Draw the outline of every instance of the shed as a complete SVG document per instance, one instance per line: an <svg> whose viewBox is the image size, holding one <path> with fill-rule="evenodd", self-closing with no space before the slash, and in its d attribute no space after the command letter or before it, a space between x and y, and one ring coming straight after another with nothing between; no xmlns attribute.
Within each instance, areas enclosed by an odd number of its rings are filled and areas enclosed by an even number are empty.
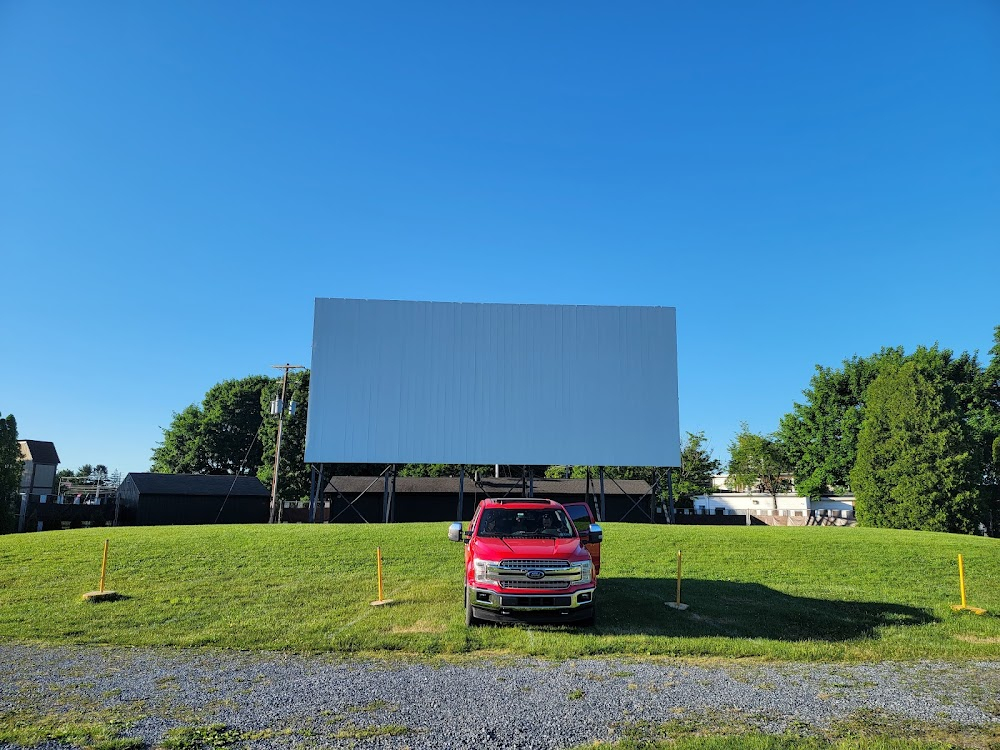
<svg viewBox="0 0 1000 750"><path fill-rule="evenodd" d="M128 525L187 525L221 523L267 523L269 515L270 492L257 477L225 475L193 475L132 472L127 475L118 490L119 522Z"/></svg>

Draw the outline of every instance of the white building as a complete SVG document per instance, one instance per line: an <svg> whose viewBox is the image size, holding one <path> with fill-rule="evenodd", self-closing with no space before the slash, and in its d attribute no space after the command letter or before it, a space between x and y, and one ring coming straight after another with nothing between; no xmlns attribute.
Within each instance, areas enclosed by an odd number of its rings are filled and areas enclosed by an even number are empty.
<svg viewBox="0 0 1000 750"><path fill-rule="evenodd" d="M778 494L775 499L770 494L760 493L743 493L721 492L709 495L700 495L693 498L695 513L726 515L776 511L783 512L822 510L854 511L854 496L833 496L816 499L790 494Z"/></svg>

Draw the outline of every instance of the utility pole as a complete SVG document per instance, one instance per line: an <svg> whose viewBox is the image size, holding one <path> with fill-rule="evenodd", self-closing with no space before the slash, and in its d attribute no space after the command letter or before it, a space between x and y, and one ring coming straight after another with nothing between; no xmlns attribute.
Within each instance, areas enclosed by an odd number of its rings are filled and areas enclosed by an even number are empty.
<svg viewBox="0 0 1000 750"><path fill-rule="evenodd" d="M271 402L271 414L278 417L278 424L271 493L271 502L269 522L274 523L281 523L283 503L279 502L277 493L278 487L278 477L282 432L288 376L290 370L305 369L304 366L286 364L282 365L274 365L273 368L283 370L280 396ZM294 416L295 402L290 402L289 407L289 416Z"/></svg>

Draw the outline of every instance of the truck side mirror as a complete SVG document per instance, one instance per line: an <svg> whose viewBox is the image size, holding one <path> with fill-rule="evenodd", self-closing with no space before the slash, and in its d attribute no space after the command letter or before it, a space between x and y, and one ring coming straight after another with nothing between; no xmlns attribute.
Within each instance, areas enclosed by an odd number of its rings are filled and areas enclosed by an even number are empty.
<svg viewBox="0 0 1000 750"><path fill-rule="evenodd" d="M589 528L589 543L601 543L603 539L603 532L601 526L592 523Z"/></svg>
<svg viewBox="0 0 1000 750"><path fill-rule="evenodd" d="M463 531L461 523L456 522L449 525L448 532L448 539L451 541L458 542L462 541Z"/></svg>

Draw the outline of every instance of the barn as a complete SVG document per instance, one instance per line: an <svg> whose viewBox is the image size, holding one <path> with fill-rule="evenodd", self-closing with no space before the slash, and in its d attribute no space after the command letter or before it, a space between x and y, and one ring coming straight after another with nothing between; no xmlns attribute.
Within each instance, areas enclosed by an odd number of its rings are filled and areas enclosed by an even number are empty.
<svg viewBox="0 0 1000 750"><path fill-rule="evenodd" d="M119 522L124 525L173 525L255 523L268 522L270 495L269 491L256 477L223 475L194 475L151 473L128 473L118 490Z"/></svg>

